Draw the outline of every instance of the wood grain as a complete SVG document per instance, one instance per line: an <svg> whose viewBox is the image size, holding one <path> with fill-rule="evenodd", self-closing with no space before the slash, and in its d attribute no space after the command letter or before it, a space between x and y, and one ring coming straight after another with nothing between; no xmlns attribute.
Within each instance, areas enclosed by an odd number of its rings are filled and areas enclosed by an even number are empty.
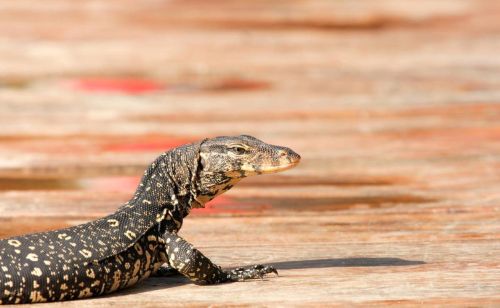
<svg viewBox="0 0 500 308"><path fill-rule="evenodd" d="M223 267L260 263L275 264L281 276L254 281L206 287L193 285L181 277L151 278L140 286L102 298L48 305L87 306L288 306L369 306L500 306L500 60L499 56L500 6L497 1L311 1L107 1L78 2L21 0L0 2L0 237L71 226L110 213L131 196L142 170L163 150L211 135L251 134L269 142L290 146L303 157L300 167L281 174L250 178L187 219L181 234Z"/></svg>

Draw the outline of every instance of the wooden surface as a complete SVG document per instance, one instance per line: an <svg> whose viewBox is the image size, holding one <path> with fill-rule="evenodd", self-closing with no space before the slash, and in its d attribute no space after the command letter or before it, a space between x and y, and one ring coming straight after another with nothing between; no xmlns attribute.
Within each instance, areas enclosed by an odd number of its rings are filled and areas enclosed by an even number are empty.
<svg viewBox="0 0 500 308"><path fill-rule="evenodd" d="M166 1L1 1L0 11L0 237L74 225L110 213L131 196L144 167L165 149L208 136L248 133L270 142L289 146L302 155L302 163L290 172L248 179L205 209L196 211L186 220L181 234L224 267L270 262L280 270L278 278L205 287L196 286L181 278L154 278L137 287L106 297L63 304L70 306L135 306L278 305L372 305L500 306L500 35L500 6L498 1Z"/></svg>

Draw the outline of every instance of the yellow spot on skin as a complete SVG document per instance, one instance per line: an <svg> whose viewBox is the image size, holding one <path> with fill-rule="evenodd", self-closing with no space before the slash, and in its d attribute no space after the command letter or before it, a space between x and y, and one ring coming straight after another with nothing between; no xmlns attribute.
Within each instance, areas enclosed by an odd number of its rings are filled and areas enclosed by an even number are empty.
<svg viewBox="0 0 500 308"><path fill-rule="evenodd" d="M68 288L66 284L67 283L63 283L62 285L61 283L60 289L63 290L67 290Z"/></svg>
<svg viewBox="0 0 500 308"><path fill-rule="evenodd" d="M47 300L47 299L43 297L39 291L32 291L30 294L30 298L31 302L35 303L38 302L46 302Z"/></svg>
<svg viewBox="0 0 500 308"><path fill-rule="evenodd" d="M78 298L83 298L88 297L92 295L90 288L86 288L82 290L81 290L78 296Z"/></svg>
<svg viewBox="0 0 500 308"><path fill-rule="evenodd" d="M136 243L134 246L135 249L139 255L143 255L143 250L139 243Z"/></svg>
<svg viewBox="0 0 500 308"><path fill-rule="evenodd" d="M115 255L115 259L118 264L121 264L123 261L123 257L119 255Z"/></svg>
<svg viewBox="0 0 500 308"><path fill-rule="evenodd" d="M9 269L5 266L3 266L1 267L4 272L7 272L8 270Z"/></svg>
<svg viewBox="0 0 500 308"><path fill-rule="evenodd" d="M111 287L110 292L116 291L119 288L121 280L120 279L121 275L121 271L119 270L118 270L114 272L113 279L113 283Z"/></svg>
<svg viewBox="0 0 500 308"><path fill-rule="evenodd" d="M8 286L12 288L13 286L13 282L11 281L9 281L5 283L5 286Z"/></svg>
<svg viewBox="0 0 500 308"><path fill-rule="evenodd" d="M147 250L146 252L146 262L145 267L147 270L150 266L151 262L151 256Z"/></svg>
<svg viewBox="0 0 500 308"><path fill-rule="evenodd" d="M12 240L8 240L8 244L15 247L19 247L21 246L21 242L20 241L11 239Z"/></svg>
<svg viewBox="0 0 500 308"><path fill-rule="evenodd" d="M59 235L58 233L58 238L62 240L67 240L71 239L71 236L69 236L65 233L60 233Z"/></svg>
<svg viewBox="0 0 500 308"><path fill-rule="evenodd" d="M43 261L45 265L49 265L52 263L48 260L45 260Z"/></svg>
<svg viewBox="0 0 500 308"><path fill-rule="evenodd" d="M134 269L132 275L132 276L136 276L138 273L140 269L141 263L141 262L138 258L134 264Z"/></svg>
<svg viewBox="0 0 500 308"><path fill-rule="evenodd" d="M94 281L91 285L91 287L95 287L100 285L100 281L98 280Z"/></svg>
<svg viewBox="0 0 500 308"><path fill-rule="evenodd" d="M131 240L135 239L136 235L135 233L129 230L128 229L125 233L124 232L125 236Z"/></svg>
<svg viewBox="0 0 500 308"><path fill-rule="evenodd" d="M35 253L31 253L26 256L27 259L36 262L34 261L38 261L38 255L34 254Z"/></svg>
<svg viewBox="0 0 500 308"><path fill-rule="evenodd" d="M142 203L147 204L151 204L151 201L147 200L143 200Z"/></svg>
<svg viewBox="0 0 500 308"><path fill-rule="evenodd" d="M95 278L95 274L93 270L94 269L87 269L86 271L86 275L90 278Z"/></svg>
<svg viewBox="0 0 500 308"><path fill-rule="evenodd" d="M36 267L31 271L31 275L32 274L35 276L40 277L42 274L42 272L40 268Z"/></svg>
<svg viewBox="0 0 500 308"><path fill-rule="evenodd" d="M89 251L85 249L83 249L79 251L81 255L82 254L84 257L88 258L92 256L92 253Z"/></svg>
<svg viewBox="0 0 500 308"><path fill-rule="evenodd" d="M37 283L36 279L34 282L33 280L33 289L36 289L40 287L41 286Z"/></svg>
<svg viewBox="0 0 500 308"><path fill-rule="evenodd" d="M126 286L127 287L129 287L136 284L138 282L139 278L140 277L136 276L132 278L128 281L128 282Z"/></svg>
<svg viewBox="0 0 500 308"><path fill-rule="evenodd" d="M115 219L110 219L106 221L108 222L110 226L115 227L119 226L119 221Z"/></svg>

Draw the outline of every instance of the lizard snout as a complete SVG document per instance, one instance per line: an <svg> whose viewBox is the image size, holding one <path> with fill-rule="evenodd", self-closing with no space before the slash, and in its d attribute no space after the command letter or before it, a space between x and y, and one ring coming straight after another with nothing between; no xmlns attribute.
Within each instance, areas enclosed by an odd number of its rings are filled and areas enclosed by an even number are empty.
<svg viewBox="0 0 500 308"><path fill-rule="evenodd" d="M301 156L294 151L289 148L282 147L278 150L277 155L279 157L273 159L273 163L269 165L265 165L260 168L259 173L263 174L280 172L294 167L300 162Z"/></svg>
<svg viewBox="0 0 500 308"><path fill-rule="evenodd" d="M285 149L280 150L280 156L281 158L285 158L288 162L293 164L297 164L300 162L301 158L301 157L299 154L288 148L283 148Z"/></svg>

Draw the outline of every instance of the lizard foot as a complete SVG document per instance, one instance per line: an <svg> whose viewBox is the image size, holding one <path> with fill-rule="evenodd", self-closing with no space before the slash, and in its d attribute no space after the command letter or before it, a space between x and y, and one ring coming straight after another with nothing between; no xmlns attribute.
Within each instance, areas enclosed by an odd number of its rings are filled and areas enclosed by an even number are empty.
<svg viewBox="0 0 500 308"><path fill-rule="evenodd" d="M228 272L229 279L232 281L241 281L249 279L253 279L258 278L263 279L266 274L274 273L278 276L278 272L273 266L259 265L254 265L246 268L240 267L232 270Z"/></svg>

